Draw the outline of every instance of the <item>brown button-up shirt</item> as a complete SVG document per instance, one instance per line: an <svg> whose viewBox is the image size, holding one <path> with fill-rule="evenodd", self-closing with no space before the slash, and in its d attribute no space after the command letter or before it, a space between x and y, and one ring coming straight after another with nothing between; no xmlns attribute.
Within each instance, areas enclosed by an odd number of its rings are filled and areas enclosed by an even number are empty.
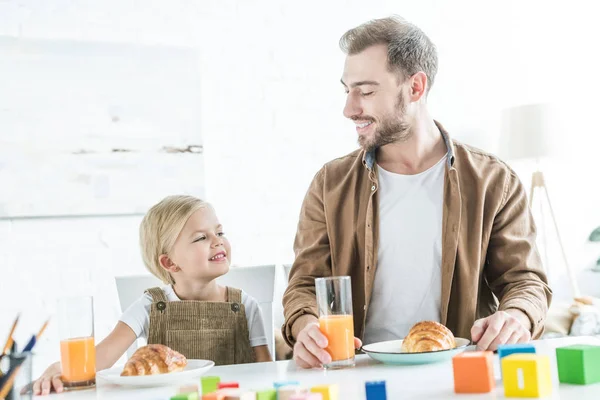
<svg viewBox="0 0 600 400"><path fill-rule="evenodd" d="M524 187L514 172L498 158L450 139L443 127L436 121L448 148L443 191L441 321L457 336L471 339L470 330L475 320L493 314L496 310L519 309L531 320L533 338L540 337L552 294L536 246L536 229L528 204ZM294 245L295 257L283 301L285 321L282 331L287 343L293 346L292 325L303 314L317 315L314 280L318 277L345 275L351 276L355 335L362 339L377 265L379 224L378 217L378 172L374 152L357 151L327 163L315 176L303 201Z"/></svg>

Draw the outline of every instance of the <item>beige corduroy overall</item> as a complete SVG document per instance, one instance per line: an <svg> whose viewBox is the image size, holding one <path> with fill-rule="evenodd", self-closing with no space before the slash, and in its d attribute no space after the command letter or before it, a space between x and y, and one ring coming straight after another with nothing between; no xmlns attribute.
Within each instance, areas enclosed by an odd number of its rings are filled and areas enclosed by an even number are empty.
<svg viewBox="0 0 600 400"><path fill-rule="evenodd" d="M245 309L241 299L241 290L227 287L227 302L191 301L168 301L162 289L157 287L146 290L152 297L152 303L150 313L148 344L163 344L181 353L188 359L202 359L215 361L215 365L223 365L247 363L254 362L254 354L249 341L249 335Z"/></svg>

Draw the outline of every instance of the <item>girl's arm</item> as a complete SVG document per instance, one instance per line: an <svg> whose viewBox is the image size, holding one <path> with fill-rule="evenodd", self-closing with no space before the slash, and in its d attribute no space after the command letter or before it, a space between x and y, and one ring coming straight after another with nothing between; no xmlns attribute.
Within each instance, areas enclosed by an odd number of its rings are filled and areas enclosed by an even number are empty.
<svg viewBox="0 0 600 400"><path fill-rule="evenodd" d="M267 345L263 345L259 346L253 347L254 354L256 362L268 362L272 361L272 357L271 356Z"/></svg>
<svg viewBox="0 0 600 400"><path fill-rule="evenodd" d="M110 334L96 346L96 367L97 371L103 370L112 367L134 342L137 338L133 330L126 324L120 321L119 321L116 326Z"/></svg>
<svg viewBox="0 0 600 400"><path fill-rule="evenodd" d="M119 321L116 326L110 334L96 346L96 371L98 371L112 367L117 360L121 357L136 339L136 335L130 327L123 322ZM58 393L63 392L63 384L61 380L61 366L60 362L56 362L48 367L44 373L34 382L33 389L34 395L46 395L50 393L53 388Z"/></svg>

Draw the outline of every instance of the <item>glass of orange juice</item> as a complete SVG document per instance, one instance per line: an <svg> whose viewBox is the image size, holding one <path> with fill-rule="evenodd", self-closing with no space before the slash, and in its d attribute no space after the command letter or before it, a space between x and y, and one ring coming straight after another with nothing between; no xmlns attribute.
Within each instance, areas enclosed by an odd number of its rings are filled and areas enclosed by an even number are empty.
<svg viewBox="0 0 600 400"><path fill-rule="evenodd" d="M78 296L61 298L58 302L58 309L62 378L65 388L70 389L81 389L95 386L96 360L94 332L93 296Z"/></svg>
<svg viewBox="0 0 600 400"><path fill-rule="evenodd" d="M355 365L354 333L352 303L351 281L349 276L338 276L334 277L320 278L315 279L316 295L319 314L319 323L321 332L328 338L328 344L326 350L331 356L333 362L323 366L328 369L351 367Z"/></svg>

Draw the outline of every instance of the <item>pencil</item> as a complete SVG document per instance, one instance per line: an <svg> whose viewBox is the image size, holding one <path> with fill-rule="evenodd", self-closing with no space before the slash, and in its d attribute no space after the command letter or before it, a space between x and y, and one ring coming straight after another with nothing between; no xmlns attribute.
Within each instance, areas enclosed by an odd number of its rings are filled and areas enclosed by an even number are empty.
<svg viewBox="0 0 600 400"><path fill-rule="evenodd" d="M41 336L47 327L49 322L49 318L43 325L40 330L37 334L36 336L36 340L39 340Z"/></svg>
<svg viewBox="0 0 600 400"><path fill-rule="evenodd" d="M6 377L6 381L5 379L4 384L0 389L0 399L5 399L8 394L13 386L16 377L19 372L21 367L21 363L20 363L12 369L7 372Z"/></svg>
<svg viewBox="0 0 600 400"><path fill-rule="evenodd" d="M8 353L12 346L14 342L13 335L19 320L20 314L17 314L17 316L14 321L11 329L6 343L3 349L2 355L3 354L4 355Z"/></svg>

